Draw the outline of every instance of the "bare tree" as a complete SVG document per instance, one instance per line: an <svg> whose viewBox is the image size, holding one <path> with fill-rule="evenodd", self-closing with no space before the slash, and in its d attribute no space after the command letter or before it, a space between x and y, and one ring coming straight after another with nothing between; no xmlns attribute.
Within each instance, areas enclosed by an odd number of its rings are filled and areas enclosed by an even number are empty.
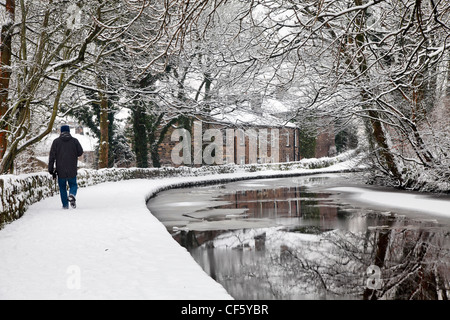
<svg viewBox="0 0 450 320"><path fill-rule="evenodd" d="M0 119L2 135L8 140L7 148L2 151L0 172L4 173L13 170L15 157L27 148L39 141L51 131L54 123L65 88L76 75L90 65L85 63L88 46L102 31L102 27L87 21L76 25L69 23L69 15L64 14L65 5L64 1L44 3L36 1L18 1L16 16L20 21L14 21L10 31L14 36L15 41L11 42L12 56L10 70L6 77L13 85L8 87L9 98Z"/></svg>
<svg viewBox="0 0 450 320"><path fill-rule="evenodd" d="M222 61L231 66L245 66L245 72L234 78L242 83L265 84L266 94L291 93L283 97L298 104L293 116L300 118L307 113L320 118L329 117L341 120L345 123L355 118L364 119L375 165L394 185L406 188L448 189L448 162L449 144L447 139L450 128L448 120L431 120L439 108L445 109L448 102L444 89L448 83L449 21L450 9L447 1L379 1L349 0L344 1L306 1L293 4L285 1L259 1L242 8L234 18L239 22L239 28L222 54ZM434 181L433 185L424 186L427 182ZM235 50L240 43L242 50Z"/></svg>
<svg viewBox="0 0 450 320"><path fill-rule="evenodd" d="M148 0L136 1L129 0L77 1L56 0L47 2L37 1L9 1L0 7L3 17L7 17L6 23L2 23L2 61L1 116L0 120L2 148L0 170L3 173L12 171L16 156L46 136L52 129L61 104L68 101L66 87L76 87L94 90L102 95L102 101L106 101L106 93L112 94L103 81L94 81L103 77L92 76L99 72L98 66L102 63L103 58L121 50L131 57L127 77L133 81L139 81L146 73L164 70L170 55L181 47L190 25L195 23L200 13L220 5L221 0L210 5L207 0L192 2ZM107 154L107 130L102 130L102 155ZM102 128L106 122L103 116ZM146 59L139 58L146 55Z"/></svg>
<svg viewBox="0 0 450 320"><path fill-rule="evenodd" d="M7 0L5 4L5 10L0 16L2 22L1 25L0 59L0 118L7 112L8 108L7 104L11 73L11 50L15 16L15 0ZM0 132L0 158L2 158L7 148L7 138L6 134L7 126L6 124L1 123Z"/></svg>

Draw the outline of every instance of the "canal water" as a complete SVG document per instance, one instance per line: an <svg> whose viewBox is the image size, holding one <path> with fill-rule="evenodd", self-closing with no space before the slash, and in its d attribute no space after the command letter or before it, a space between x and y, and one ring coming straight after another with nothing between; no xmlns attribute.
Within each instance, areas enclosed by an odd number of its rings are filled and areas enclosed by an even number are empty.
<svg viewBox="0 0 450 320"><path fill-rule="evenodd" d="M243 181L190 188L183 188L164 191L149 200L148 207L180 244L186 248L201 267L236 299L447 299L450 292L450 219L420 211L395 209L395 203L379 205L359 202L349 193L338 191L340 186L366 188L358 174L325 174L309 176ZM450 197L442 196L439 200L448 201L450 208Z"/></svg>

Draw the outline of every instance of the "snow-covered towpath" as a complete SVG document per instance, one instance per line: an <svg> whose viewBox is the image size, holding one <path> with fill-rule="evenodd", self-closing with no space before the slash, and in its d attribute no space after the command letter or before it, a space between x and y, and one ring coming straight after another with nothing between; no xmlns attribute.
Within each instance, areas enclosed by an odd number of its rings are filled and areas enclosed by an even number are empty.
<svg viewBox="0 0 450 320"><path fill-rule="evenodd" d="M0 233L0 299L180 299L225 299L230 297L222 287L204 273L200 266L195 263L188 252L174 241L161 223L149 213L145 203L145 195L160 183L170 183L169 179L156 181L148 180L131 180L112 183L105 183L80 189L78 195L78 209L62 210L58 196L46 199L31 206L22 218L6 226Z"/></svg>

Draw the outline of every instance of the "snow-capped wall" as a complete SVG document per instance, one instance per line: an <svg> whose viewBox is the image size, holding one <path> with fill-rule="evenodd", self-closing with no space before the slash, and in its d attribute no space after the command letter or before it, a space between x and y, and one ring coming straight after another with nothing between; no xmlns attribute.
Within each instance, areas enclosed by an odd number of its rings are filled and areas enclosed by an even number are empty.
<svg viewBox="0 0 450 320"><path fill-rule="evenodd" d="M0 176L0 229L5 222L10 222L21 217L26 210L27 206L44 198L52 196L58 192L57 187L51 176L49 174L39 173L39 174L17 175L4 175Z"/></svg>
<svg viewBox="0 0 450 320"><path fill-rule="evenodd" d="M146 169L140 168L113 168L97 170L89 169L79 169L77 179L79 187L84 187L105 182L110 182L133 179L157 179L170 177L187 176L200 176L229 173L236 173L239 179L239 173L266 171L279 172L294 171L300 169L315 169L327 167L349 159L355 156L356 151L350 151L333 158L307 159L298 162L294 162L270 164L253 164L238 166L233 164L220 166L205 166L196 168L186 167L176 167L150 168ZM59 193L56 181L47 173L43 173L18 175L0 175L0 229L5 224L13 221L21 217L24 213L28 206L45 198Z"/></svg>

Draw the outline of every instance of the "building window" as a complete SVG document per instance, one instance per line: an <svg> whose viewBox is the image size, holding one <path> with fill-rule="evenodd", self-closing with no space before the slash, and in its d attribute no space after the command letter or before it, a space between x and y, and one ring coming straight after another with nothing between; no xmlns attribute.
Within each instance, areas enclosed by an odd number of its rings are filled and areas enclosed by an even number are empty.
<svg viewBox="0 0 450 320"><path fill-rule="evenodd" d="M272 149L277 147L278 141L278 136L277 138L276 133L275 135L272 129L271 138L271 147Z"/></svg>
<svg viewBox="0 0 450 320"><path fill-rule="evenodd" d="M240 146L245 146L245 134L243 130L241 129L238 130L239 134L239 140Z"/></svg>
<svg viewBox="0 0 450 320"><path fill-rule="evenodd" d="M290 145L290 135L288 130L286 130L286 146L289 147Z"/></svg>

